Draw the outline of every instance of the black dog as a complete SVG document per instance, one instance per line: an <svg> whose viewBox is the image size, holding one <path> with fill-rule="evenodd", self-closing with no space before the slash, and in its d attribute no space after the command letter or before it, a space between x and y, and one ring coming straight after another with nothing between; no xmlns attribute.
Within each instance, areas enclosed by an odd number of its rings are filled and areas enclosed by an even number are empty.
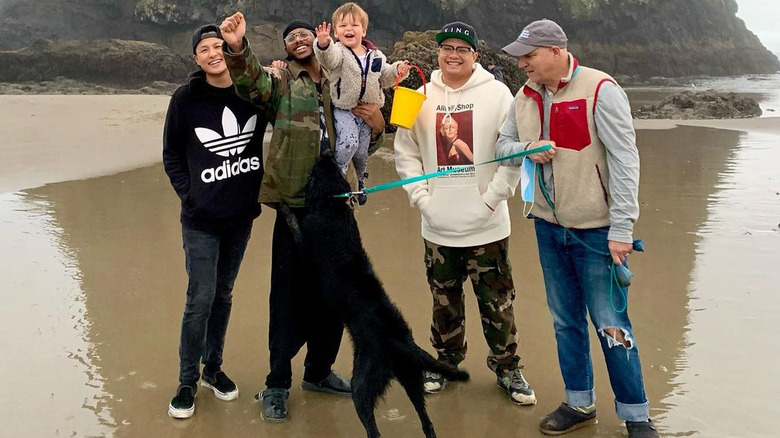
<svg viewBox="0 0 780 438"><path fill-rule="evenodd" d="M310 211L301 225L300 233L306 250L310 252L327 303L342 317L353 343L354 351L352 386L352 397L356 410L369 438L380 437L374 414L376 404L394 377L403 386L421 421L424 434L428 438L436 437L432 423L426 411L423 387L423 371L438 372L451 381L467 381L469 374L449 364L437 361L415 343L410 329L397 307L391 302L375 272L362 244L357 224L351 207L344 198L336 198L332 195L350 192L350 187L330 153L320 159L312 171L308 184L306 196ZM288 220L292 228L296 226Z"/></svg>

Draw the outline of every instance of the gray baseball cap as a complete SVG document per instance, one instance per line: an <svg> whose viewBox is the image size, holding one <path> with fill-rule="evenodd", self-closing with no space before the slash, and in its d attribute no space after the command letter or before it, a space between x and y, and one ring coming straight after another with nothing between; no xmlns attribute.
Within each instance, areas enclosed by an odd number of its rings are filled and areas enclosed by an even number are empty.
<svg viewBox="0 0 780 438"><path fill-rule="evenodd" d="M548 47L557 46L561 48L566 48L568 39L562 28L556 22L546 19L541 19L533 22L526 26L515 41L508 45L502 48L504 52L514 57L524 56L539 47Z"/></svg>

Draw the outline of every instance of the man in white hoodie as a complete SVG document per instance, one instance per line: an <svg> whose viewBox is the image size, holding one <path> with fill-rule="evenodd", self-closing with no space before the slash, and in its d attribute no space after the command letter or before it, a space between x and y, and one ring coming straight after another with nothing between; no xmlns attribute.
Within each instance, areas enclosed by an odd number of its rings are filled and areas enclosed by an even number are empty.
<svg viewBox="0 0 780 438"><path fill-rule="evenodd" d="M463 283L470 278L477 297L483 330L490 350L487 366L496 373L498 385L508 393L512 401L521 405L536 404L535 394L523 376L517 349L517 337L513 308L515 293L508 256L508 240L511 230L507 199L513 196L520 177L519 169L496 164L474 165L493 160L498 132L509 111L513 99L510 90L477 63L477 34L471 25L455 21L444 26L437 35L439 69L432 73L425 101L411 130L399 129L395 139L396 169L402 179L457 167L458 171L434 178L405 185L411 205L419 208L422 215L422 235L424 239L426 272L433 297L432 343L440 359L456 365L463 361L467 350ZM433 393L443 390L447 382L440 374L426 373L424 384L426 392Z"/></svg>

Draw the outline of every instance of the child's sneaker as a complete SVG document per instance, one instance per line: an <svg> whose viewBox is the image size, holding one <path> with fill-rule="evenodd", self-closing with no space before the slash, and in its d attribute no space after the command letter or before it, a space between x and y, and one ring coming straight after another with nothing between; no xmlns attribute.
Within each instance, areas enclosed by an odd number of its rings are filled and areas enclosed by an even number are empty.
<svg viewBox="0 0 780 438"><path fill-rule="evenodd" d="M201 385L207 388L212 389L216 397L225 401L229 401L238 398L239 390L233 381L221 370L217 371L212 375L207 374L206 370L204 370L201 381Z"/></svg>
<svg viewBox="0 0 780 438"><path fill-rule="evenodd" d="M195 411L195 401L194 401L197 391L197 387L193 385L188 385L180 384L175 395L172 399L169 405L168 414L171 418L184 419L192 417Z"/></svg>
<svg viewBox="0 0 780 438"><path fill-rule="evenodd" d="M365 193L362 193L358 194L357 196L358 204L362 206L362 205L366 204L367 200L367 195L363 194ZM364 183L361 179L358 184L358 190L362 192L364 189ZM365 177L368 174L364 174Z"/></svg>

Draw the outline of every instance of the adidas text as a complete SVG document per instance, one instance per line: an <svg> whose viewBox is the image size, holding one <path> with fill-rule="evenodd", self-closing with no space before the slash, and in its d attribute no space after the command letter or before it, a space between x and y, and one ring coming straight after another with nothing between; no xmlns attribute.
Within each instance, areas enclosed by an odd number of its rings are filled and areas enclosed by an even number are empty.
<svg viewBox="0 0 780 438"><path fill-rule="evenodd" d="M210 183L227 179L240 174L259 170L261 167L260 157L252 157L250 158L243 158L231 163L231 160L225 160L220 166L213 168L209 168L202 171L201 176L202 181L206 183Z"/></svg>

